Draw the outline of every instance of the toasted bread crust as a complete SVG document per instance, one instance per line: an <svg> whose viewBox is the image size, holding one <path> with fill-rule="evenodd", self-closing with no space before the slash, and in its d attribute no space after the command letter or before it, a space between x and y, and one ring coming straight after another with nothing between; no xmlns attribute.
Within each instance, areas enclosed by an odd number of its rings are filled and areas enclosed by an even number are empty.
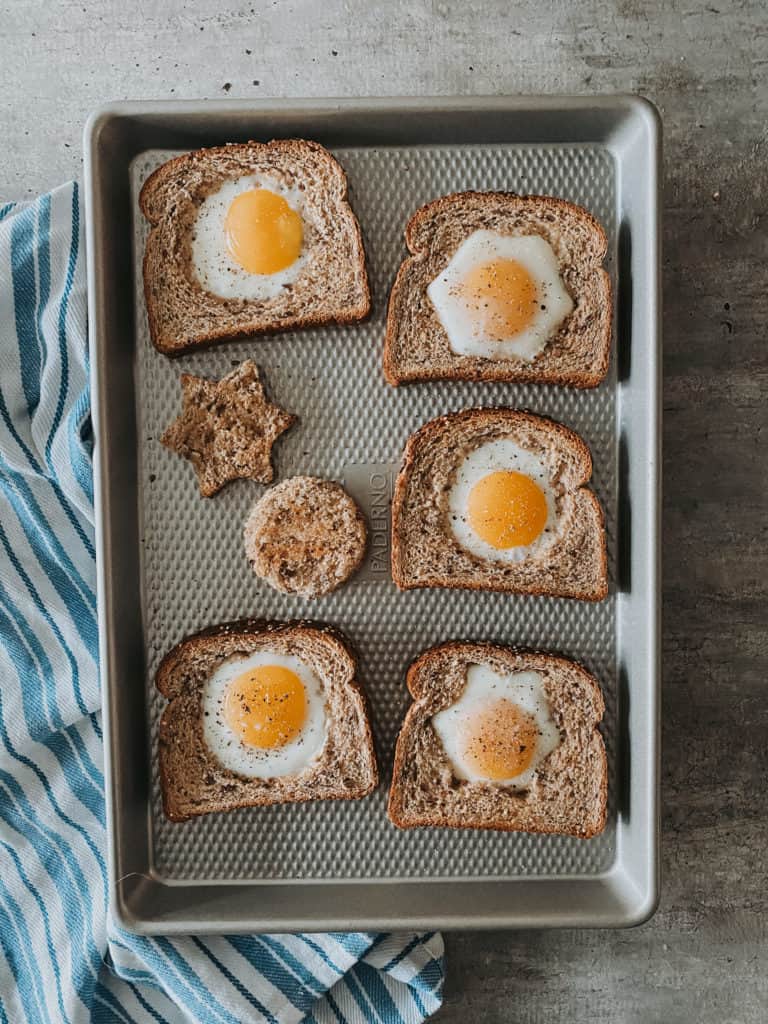
<svg viewBox="0 0 768 1024"><path fill-rule="evenodd" d="M558 422L532 413L502 407L494 408L469 409L435 418L424 425L408 438L395 484L392 503L391 550L391 568L394 582L401 590L436 587L528 594L534 596L559 596L588 601L603 601L608 595L608 571L603 510L596 496L586 487L592 475L592 458L588 447L581 437ZM426 444L443 433L452 434L463 425L478 426L503 420L511 425L527 424L558 439L573 452L578 469L568 487L577 492L582 515L589 516L602 539L598 549L598 561L592 568L592 579L589 587L551 586L532 578L518 583L514 579L476 575L457 581L445 573L423 570L417 575L407 569L407 545L404 535L404 525L414 511L409 505L411 478Z"/></svg>
<svg viewBox="0 0 768 1024"><path fill-rule="evenodd" d="M607 818L608 772L605 746L597 727L604 713L605 706L601 689L594 677L577 662L565 656L485 641L450 641L432 647L421 653L407 669L406 684L414 702L406 713L397 741L387 811L388 817L398 828L431 827L466 828L509 832L522 831L539 834L566 834L585 839L594 837L604 830ZM487 799L491 796L497 801L497 813L490 812L482 819L467 821L465 817L452 818L448 813L415 813L408 808L406 768L415 755L411 744L418 732L428 726L432 716L452 702L443 696L438 697L424 686L426 669L453 657L466 661L478 662L495 657L508 663L511 671L548 667L554 672L575 673L591 695L594 708L593 725L588 746L598 774L596 804L587 820L573 821L568 829L553 828L551 822L528 818L523 829L520 822L500 813L498 801L510 799L510 793L498 787L482 787Z"/></svg>
<svg viewBox="0 0 768 1024"><path fill-rule="evenodd" d="M384 377L392 385L432 380L491 381L550 384L592 389L601 383L608 371L612 332L612 293L610 277L602 265L607 252L607 239L601 224L586 210L559 198L503 192L466 191L441 197L423 206L413 214L405 229L405 241L410 254L399 266L389 297L383 360ZM430 257L428 227L442 217L450 217L457 208L471 206L478 218L492 205L506 207L519 218L535 215L537 221L560 221L565 217L578 219L593 243L594 252L584 257L589 266L589 289L583 284L573 297L577 303L589 297L590 312L579 329L584 330L593 351L592 358L575 360L569 350L580 339L573 334L574 314L567 318L555 337L532 362L510 358L495 360L458 354L451 350L444 330L433 309L420 331L415 345L423 346L426 334L439 351L434 357L420 362L413 359L413 347L403 346L400 342L411 308L414 288L421 293L430 282L419 277L419 269ZM453 253L443 254L441 269ZM474 227L465 231L464 238L471 233Z"/></svg>
<svg viewBox="0 0 768 1024"><path fill-rule="evenodd" d="M360 322L370 314L371 297L360 225L349 204L347 175L337 160L318 143L296 138L262 143L254 141L198 150L173 158L154 171L143 185L139 198L140 209L152 226L146 245L143 261L144 292L151 340L158 350L172 357L223 342L334 323L342 325ZM324 162L329 183L335 183L336 217L350 237L354 256L349 272L356 281L357 293L351 301L337 302L335 306L313 310L311 301L277 316L262 308L258 300L227 299L207 292L198 284L185 279L181 286L186 297L200 306L204 319L211 319L209 327L196 326L185 332L169 327L159 311L164 307L161 289L156 290L155 280L163 263L160 259L166 214L173 192L181 190L186 203L190 200L183 183L190 171L199 171L201 165L240 159L244 162L243 172L248 173L248 161L255 153L265 160L276 158L300 167L309 155ZM178 212L174 204L173 216Z"/></svg>
<svg viewBox="0 0 768 1024"><path fill-rule="evenodd" d="M203 814L240 808L319 799L358 799L368 795L377 787L379 779L367 697L357 677L358 659L347 638L333 626L306 620L280 622L261 619L243 619L205 628L181 640L162 659L155 676L156 688L168 701L160 722L159 739L160 778L164 813L169 820L179 822ZM247 779L221 766L205 748L194 750L195 757L203 759L207 768L213 767L227 789L225 800L192 807L186 795L180 793L176 757L179 751L173 749L180 724L188 728L189 701L194 705L201 680L193 677L191 686L185 686L182 676L184 666L192 663L196 657L219 654L223 643L229 643L222 658L242 649L240 645L265 637L277 642L288 640L295 645L318 642L328 645L347 663L347 677L343 683L345 700L356 716L355 737L359 759L366 779L355 786L341 786L332 770L330 778L304 783L301 775L295 779L261 780ZM317 768L326 769L327 749L318 758ZM186 746L185 770L193 753ZM329 734L339 724L329 721ZM344 768L343 764L335 764L336 774Z"/></svg>

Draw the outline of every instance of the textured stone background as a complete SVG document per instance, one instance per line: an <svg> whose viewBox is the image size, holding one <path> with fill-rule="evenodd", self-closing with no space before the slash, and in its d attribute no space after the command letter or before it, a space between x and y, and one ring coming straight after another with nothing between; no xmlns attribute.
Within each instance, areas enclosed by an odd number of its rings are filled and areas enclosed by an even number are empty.
<svg viewBox="0 0 768 1024"><path fill-rule="evenodd" d="M437 2L362 3L304 0L226 4L222 1L0 2L0 197L23 198L81 173L81 127L88 111L106 99L567 92L639 91L659 105L665 126L664 247L665 350L663 898L655 919L635 931L457 934L447 936L449 972L442 1022L566 1022L570 1024L762 1024L768 1016L767 945L768 746L767 477L762 434L768 424L766 374L768 150L768 16L763 0L647 3L638 0Z"/></svg>

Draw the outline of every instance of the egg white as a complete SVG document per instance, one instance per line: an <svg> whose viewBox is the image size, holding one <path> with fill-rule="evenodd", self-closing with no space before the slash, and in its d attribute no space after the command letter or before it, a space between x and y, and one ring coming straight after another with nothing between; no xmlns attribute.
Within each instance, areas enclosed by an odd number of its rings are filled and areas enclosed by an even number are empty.
<svg viewBox="0 0 768 1024"><path fill-rule="evenodd" d="M532 362L574 308L574 304L561 279L557 257L548 242L540 236L507 236L488 230L478 230L469 236L460 246L442 273L429 284L427 294L448 337L450 346L455 353L494 359L517 357ZM498 340L484 332L482 324L460 293L461 284L473 268L480 264L499 259L514 259L525 267L535 283L540 306L528 328L506 339Z"/></svg>
<svg viewBox="0 0 768 1024"><path fill-rule="evenodd" d="M480 559L498 562L521 562L549 547L555 540L558 519L556 501L549 470L539 457L506 437L483 444L469 453L459 465L448 499L449 519L454 536L462 547ZM498 549L482 540L471 527L467 511L470 492L479 481L488 475L500 471L516 471L534 480L544 493L547 507L547 518L542 533L529 545Z"/></svg>
<svg viewBox="0 0 768 1024"><path fill-rule="evenodd" d="M200 206L192 231L192 262L198 281L205 290L223 298L253 300L265 300L279 295L283 288L296 280L307 261L306 252L302 251L296 261L286 268L272 274L250 274L233 260L227 247L225 223L231 202L241 193L257 189L266 189L282 196L295 211L304 217L304 203L302 193L297 189L289 189L275 179L263 175L256 174L224 181L219 190L208 196Z"/></svg>
<svg viewBox="0 0 768 1024"><path fill-rule="evenodd" d="M534 671L526 671L505 675L499 674L486 664L475 664L468 667L466 685L459 699L449 707L435 714L431 721L450 763L455 777L474 782L481 782L521 790L529 787L539 766L561 743L560 733L551 716L551 710L545 694L541 675ZM488 704L503 698L520 707L535 719L539 735L534 756L528 769L511 779L491 781L480 774L463 759L463 734L477 714L481 714Z"/></svg>
<svg viewBox="0 0 768 1024"><path fill-rule="evenodd" d="M255 778L268 778L297 775L318 758L328 737L324 690L321 682L311 668L297 657L264 648L247 656L237 655L222 661L206 681L202 695L203 736L208 749L223 766L240 775ZM252 747L242 742L225 721L223 711L228 686L236 677L251 669L267 665L278 665L295 673L304 685L307 699L307 717L301 732L297 737L280 748L267 750Z"/></svg>

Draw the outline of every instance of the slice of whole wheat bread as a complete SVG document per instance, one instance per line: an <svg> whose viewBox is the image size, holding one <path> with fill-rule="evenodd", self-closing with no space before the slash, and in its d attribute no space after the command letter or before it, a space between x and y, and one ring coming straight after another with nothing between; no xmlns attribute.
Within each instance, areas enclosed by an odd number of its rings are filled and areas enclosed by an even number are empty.
<svg viewBox="0 0 768 1024"><path fill-rule="evenodd" d="M371 303L361 231L347 198L347 176L335 158L318 143L301 140L276 140L268 143L252 142L199 150L170 160L155 171L144 184L139 197L140 209L153 227L147 240L143 268L145 295L151 339L159 351L174 357L192 348L253 335L330 323L353 323L368 315ZM303 193L303 250L308 260L295 281L275 296L260 300L220 297L202 289L192 266L191 238L197 213L203 201L225 181L261 173Z"/></svg>
<svg viewBox="0 0 768 1024"><path fill-rule="evenodd" d="M408 439L392 500L392 576L398 588L443 587L492 590L593 600L604 600L608 591L606 544L602 509L594 493L586 487L593 469L589 449L579 436L557 422L529 413L503 408L487 408L452 413L430 421ZM534 454L544 463L554 490L557 509L557 536L549 547L519 562L503 562L480 558L460 546L450 527L448 503L453 480L463 458L480 445L506 437Z"/></svg>
<svg viewBox="0 0 768 1024"><path fill-rule="evenodd" d="M434 826L566 834L586 838L599 834L605 826L607 797L607 763L604 742L597 728L604 712L604 700L598 682L579 664L563 657L493 644L453 641L425 651L408 669L407 684L414 701L407 713L398 737L388 807L389 818L399 827ZM500 675L532 670L540 675L552 718L561 735L560 745L540 763L527 791L492 784L457 779L430 719L459 699L465 685L469 665L487 664Z"/></svg>
<svg viewBox="0 0 768 1024"><path fill-rule="evenodd" d="M330 626L303 622L278 623L261 620L246 620L214 626L181 641L163 659L156 673L156 686L168 702L161 719L159 735L160 778L166 817L179 822L194 816L248 806L325 799L358 799L370 793L378 784L378 774L365 697L357 678L357 660L345 638ZM264 779L243 777L222 766L206 746L203 736L201 693L207 677L221 661L234 655L249 653L266 647L302 659L322 681L326 697L327 738L320 755L298 775Z"/></svg>
<svg viewBox="0 0 768 1024"><path fill-rule="evenodd" d="M393 385L422 380L450 379L545 383L585 388L597 386L606 376L610 354L612 311L610 278L602 266L607 250L606 232L589 212L573 204L550 196L521 196L508 192L465 192L444 196L419 208L409 221L404 235L410 255L401 264L390 294L383 362L385 379ZM543 349L531 362L518 358L491 359L455 353L427 293L428 286L443 271L461 244L476 230L490 230L510 236L537 235L549 242L558 260L561 277L576 306Z"/></svg>

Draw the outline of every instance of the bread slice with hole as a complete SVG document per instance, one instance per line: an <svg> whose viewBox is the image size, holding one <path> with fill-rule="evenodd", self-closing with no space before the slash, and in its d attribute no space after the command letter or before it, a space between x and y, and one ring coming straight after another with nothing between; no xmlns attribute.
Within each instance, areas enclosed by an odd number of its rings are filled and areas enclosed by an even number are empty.
<svg viewBox="0 0 768 1024"><path fill-rule="evenodd" d="M597 727L604 714L604 700L597 680L577 663L563 657L493 644L453 641L425 651L408 669L407 685L414 701L407 713L398 737L388 807L389 818L400 828L430 826L564 834L585 838L599 834L605 828L608 784L605 745ZM470 664L487 664L500 675L531 671L539 674L553 721L560 732L560 744L539 764L527 789L517 790L490 782L458 779L431 722L432 717L458 700L464 688Z"/></svg>
<svg viewBox="0 0 768 1024"><path fill-rule="evenodd" d="M607 237L602 227L588 211L564 200L548 196L520 196L510 192L467 192L444 196L419 208L407 224L404 238L410 254L401 264L390 294L383 361L385 378L391 385L430 380L470 380L552 384L582 388L596 387L607 375L611 342L612 306L610 278L603 265L607 252ZM518 357L493 359L455 353L426 290L443 271L462 243L477 230L489 230L508 236L538 235L550 244L557 258L561 278L576 307L531 362Z"/></svg>
<svg viewBox="0 0 768 1024"><path fill-rule="evenodd" d="M323 146L311 141L293 139L235 144L200 150L176 157L159 167L144 183L139 200L141 210L151 225L143 263L144 288L151 340L161 352L173 357L197 347L260 334L298 329L329 323L354 323L368 316L371 303L361 230L348 200L347 176L338 162ZM303 234L302 255L307 258L296 279L273 295L259 299L222 297L204 289L195 272L192 255L192 237L200 205L226 182L254 175L266 177L284 188L301 192ZM222 229L220 242L223 249L226 240Z"/></svg>
<svg viewBox="0 0 768 1024"><path fill-rule="evenodd" d="M374 790L379 780L365 696L357 678L357 660L347 640L331 626L301 622L269 622L261 620L245 620L214 626L181 640L163 659L156 673L156 686L168 702L161 719L159 734L159 762L164 811L169 820L183 821L194 816L252 806L315 800L362 798ZM223 766L208 748L203 737L202 691L208 677L224 659L265 649L296 656L306 663L324 684L327 737L320 754L298 774L264 779L244 777Z"/></svg>
<svg viewBox="0 0 768 1024"><path fill-rule="evenodd" d="M431 587L478 589L599 601L608 595L608 582L605 529L602 509L595 494L586 486L592 475L592 459L586 443L575 433L557 422L531 413L502 408L478 408L445 415L427 423L408 439L393 494L391 559L393 580L400 589ZM507 562L478 557L460 544L451 529L450 492L463 459L482 444L506 438L535 455L546 468L557 504L556 534L549 545L518 562Z"/></svg>

